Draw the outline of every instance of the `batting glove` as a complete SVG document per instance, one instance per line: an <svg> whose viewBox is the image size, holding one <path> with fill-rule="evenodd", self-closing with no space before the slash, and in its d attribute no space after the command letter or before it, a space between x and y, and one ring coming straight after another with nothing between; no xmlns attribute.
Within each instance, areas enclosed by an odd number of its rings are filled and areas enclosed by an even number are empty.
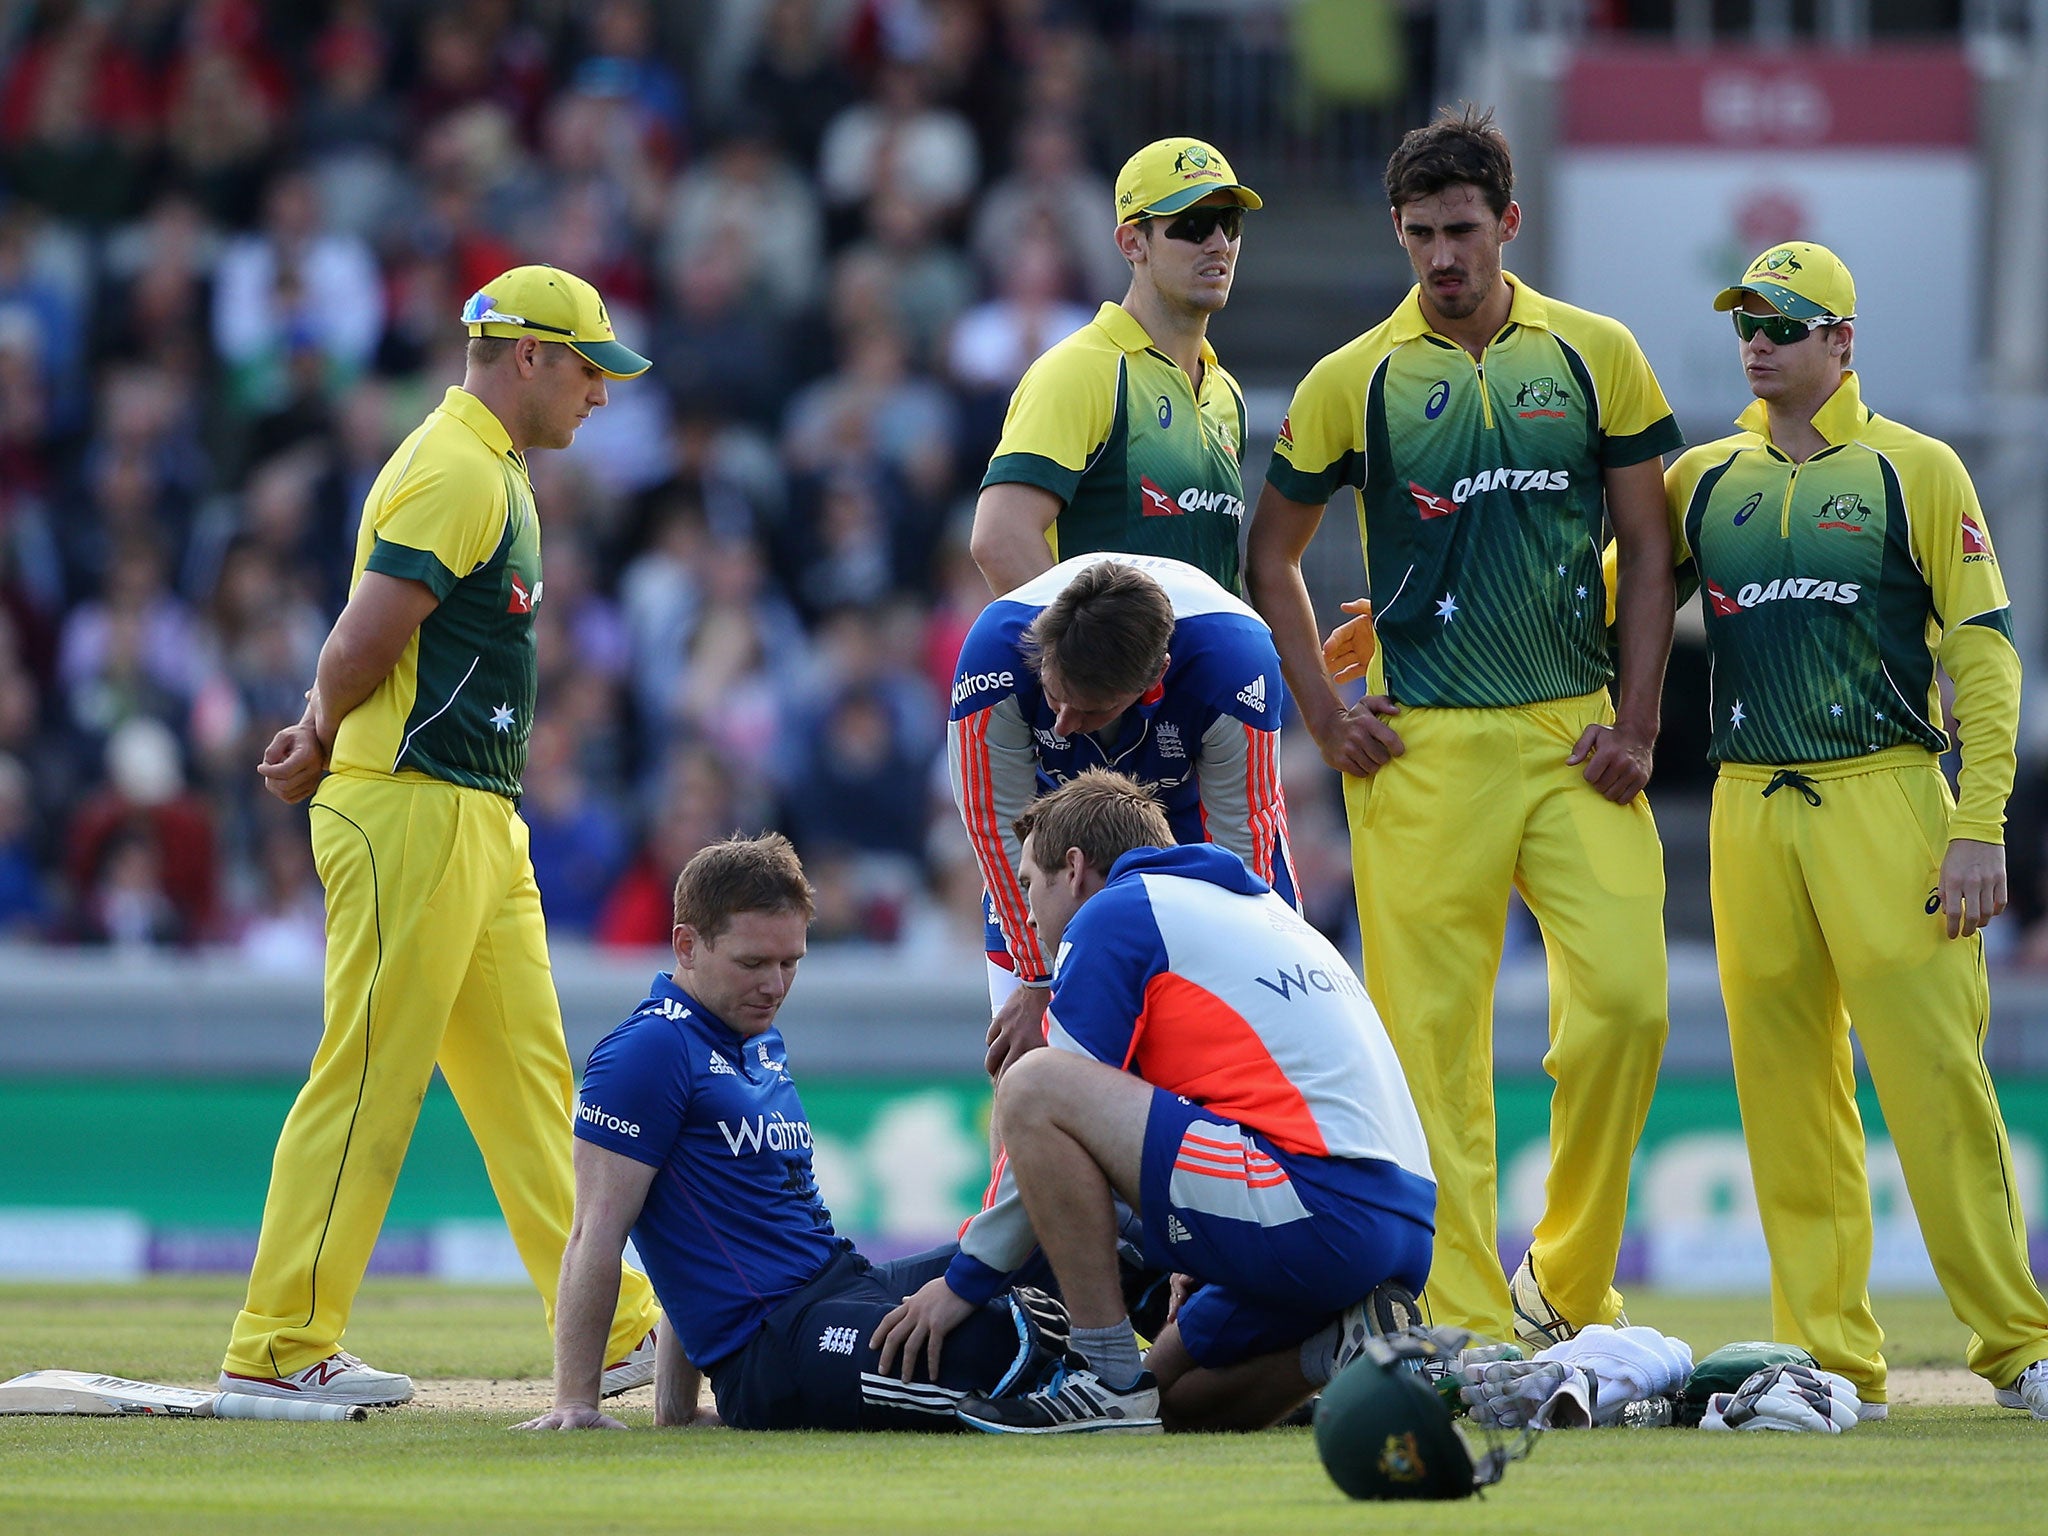
<svg viewBox="0 0 2048 1536"><path fill-rule="evenodd" d="M1727 1430L1838 1433L1857 1424L1859 1399L1851 1383L1840 1375L1800 1365L1776 1365L1752 1374L1735 1393L1713 1394L1699 1428L1710 1430Z"/></svg>

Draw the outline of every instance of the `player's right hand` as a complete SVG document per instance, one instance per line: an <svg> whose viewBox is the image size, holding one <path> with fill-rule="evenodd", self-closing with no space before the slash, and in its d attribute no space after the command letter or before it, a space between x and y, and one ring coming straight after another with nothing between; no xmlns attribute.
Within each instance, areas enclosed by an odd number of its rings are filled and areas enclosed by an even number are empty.
<svg viewBox="0 0 2048 1536"><path fill-rule="evenodd" d="M298 804L314 794L327 767L327 756L312 725L303 721L280 730L272 739L256 769L269 792L288 804Z"/></svg>
<svg viewBox="0 0 2048 1536"><path fill-rule="evenodd" d="M1029 1051L1045 1044L1045 1014L1050 994L1045 986L1019 986L992 1018L986 1038L985 1068L994 1082L1007 1068Z"/></svg>
<svg viewBox="0 0 2048 1536"><path fill-rule="evenodd" d="M1334 683L1343 683L1365 676L1376 650L1376 633L1373 623L1373 609L1370 599L1357 599L1339 605L1343 611L1357 616L1336 627L1322 645L1322 657Z"/></svg>
<svg viewBox="0 0 2048 1536"><path fill-rule="evenodd" d="M557 1408L542 1416L513 1426L517 1430L577 1430L581 1429L620 1430L628 1429L625 1424L590 1405L577 1404L564 1408Z"/></svg>
<svg viewBox="0 0 2048 1536"><path fill-rule="evenodd" d="M1400 713L1400 705L1384 695L1368 695L1340 714L1317 735L1318 746L1327 765L1352 776L1369 776L1406 751L1404 742L1385 720Z"/></svg>

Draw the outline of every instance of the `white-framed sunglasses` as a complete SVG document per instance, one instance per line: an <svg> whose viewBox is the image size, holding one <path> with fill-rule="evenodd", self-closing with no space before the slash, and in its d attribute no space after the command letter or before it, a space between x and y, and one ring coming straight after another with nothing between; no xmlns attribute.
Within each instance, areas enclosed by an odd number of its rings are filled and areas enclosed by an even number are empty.
<svg viewBox="0 0 2048 1536"><path fill-rule="evenodd" d="M464 305L461 318L463 324L501 323L573 338L574 329L556 326L504 312L496 308L488 292L478 291Z"/></svg>

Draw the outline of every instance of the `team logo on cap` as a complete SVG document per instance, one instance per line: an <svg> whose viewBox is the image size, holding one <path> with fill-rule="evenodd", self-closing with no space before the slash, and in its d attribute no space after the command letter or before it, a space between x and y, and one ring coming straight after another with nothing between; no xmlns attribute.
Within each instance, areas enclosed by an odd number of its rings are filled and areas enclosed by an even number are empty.
<svg viewBox="0 0 2048 1536"><path fill-rule="evenodd" d="M1802 265L1790 247L1781 247L1760 257L1750 270L1752 275L1767 272L1780 275L1796 274L1803 271Z"/></svg>
<svg viewBox="0 0 2048 1536"><path fill-rule="evenodd" d="M1176 153L1172 168L1173 173L1185 180L1208 178L1220 179L1223 172L1213 163L1219 158L1213 150L1198 142L1192 142Z"/></svg>
<svg viewBox="0 0 2048 1536"><path fill-rule="evenodd" d="M1384 1476L1397 1483L1413 1483L1422 1480L1428 1472L1414 1433L1407 1432L1399 1435L1389 1434L1382 1448L1378 1462L1379 1469Z"/></svg>

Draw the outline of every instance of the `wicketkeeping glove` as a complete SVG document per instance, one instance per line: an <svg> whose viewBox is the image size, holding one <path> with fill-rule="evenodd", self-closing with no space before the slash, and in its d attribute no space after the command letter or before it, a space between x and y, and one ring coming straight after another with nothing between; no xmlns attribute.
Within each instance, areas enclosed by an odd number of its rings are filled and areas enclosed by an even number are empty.
<svg viewBox="0 0 2048 1536"><path fill-rule="evenodd" d="M1376 633L1373 622L1370 599L1357 599L1340 605L1343 611L1357 616L1338 626L1323 643L1322 654L1334 682L1340 684L1365 676L1376 649Z"/></svg>
<svg viewBox="0 0 2048 1536"><path fill-rule="evenodd" d="M1559 1361L1502 1360L1473 1363L1459 1368L1460 1395L1476 1422L1490 1428L1517 1429L1529 1426L1546 1406L1562 1396L1577 1397L1589 1402L1595 1389L1591 1374Z"/></svg>
<svg viewBox="0 0 2048 1536"><path fill-rule="evenodd" d="M1700 1429L1838 1433L1857 1424L1859 1399L1850 1381L1836 1374L1800 1365L1776 1365L1754 1373L1736 1392L1715 1394L1709 1401Z"/></svg>

